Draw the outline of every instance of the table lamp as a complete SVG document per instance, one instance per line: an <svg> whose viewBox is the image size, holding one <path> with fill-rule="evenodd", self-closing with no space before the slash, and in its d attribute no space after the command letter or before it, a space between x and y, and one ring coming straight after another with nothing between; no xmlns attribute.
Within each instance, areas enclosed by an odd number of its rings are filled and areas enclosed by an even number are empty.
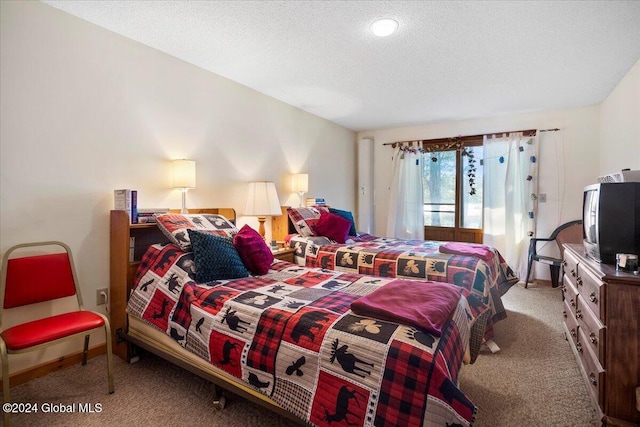
<svg viewBox="0 0 640 427"><path fill-rule="evenodd" d="M282 214L280 204L275 185L273 182L261 181L257 182L249 182L247 196L245 205L244 214L250 216L257 216L259 223L259 233L264 239L265 235L265 229L264 224L267 216L278 216Z"/></svg>

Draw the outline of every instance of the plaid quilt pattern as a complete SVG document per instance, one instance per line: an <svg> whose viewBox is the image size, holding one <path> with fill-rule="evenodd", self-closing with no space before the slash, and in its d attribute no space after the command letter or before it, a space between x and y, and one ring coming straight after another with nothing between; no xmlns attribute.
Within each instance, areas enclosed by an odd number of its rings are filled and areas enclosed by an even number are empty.
<svg viewBox="0 0 640 427"><path fill-rule="evenodd" d="M350 303L362 295L394 280L297 266L276 262L268 275L197 285L180 266L181 253L171 255L174 264L158 269L153 267L174 248L167 245L151 247L140 266L128 311L168 334L181 345L272 399L284 408L313 425L326 426L337 424L372 426L381 424L414 426L456 424L468 427L473 423L475 408L455 385L463 356L482 318L489 310L473 293L465 291L439 338L410 326L355 315L350 309ZM174 293L169 290L171 280L178 281ZM480 343L476 342L470 350L477 355Z"/></svg>
<svg viewBox="0 0 640 427"><path fill-rule="evenodd" d="M298 248L294 257L297 264L309 267L384 277L394 277L435 281L450 283L472 291L491 308L492 314L489 324L487 339L493 337L491 323L506 318L506 312L500 298L518 279L500 254L496 251L497 255L492 262L487 262L477 257L446 254L439 253L439 247L445 242L383 238L366 234L344 244L317 242L301 236L293 236L289 242L290 247Z"/></svg>
<svg viewBox="0 0 640 427"><path fill-rule="evenodd" d="M276 309L268 309L263 312L257 327L255 336L250 347L247 358L247 366L255 368L261 371L274 374L275 370L275 365L276 355L286 324L287 313L281 311Z"/></svg>

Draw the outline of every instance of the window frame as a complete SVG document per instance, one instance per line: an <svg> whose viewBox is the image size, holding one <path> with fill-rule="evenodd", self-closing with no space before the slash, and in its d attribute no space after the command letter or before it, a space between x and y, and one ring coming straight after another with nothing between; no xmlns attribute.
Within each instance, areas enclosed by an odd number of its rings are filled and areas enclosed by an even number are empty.
<svg viewBox="0 0 640 427"><path fill-rule="evenodd" d="M424 156L428 156L430 152L443 151L456 151L456 175L455 192L456 190L454 213L454 227L436 226L429 226L425 225L425 240L436 240L459 241L478 243L482 243L483 228L464 228L461 226L464 200L462 192L464 175L463 166L463 157L462 155L463 147L468 147L483 146L484 139L483 135L472 136L453 138L446 138L423 141L422 146L425 151ZM452 141L460 143L460 147L450 147Z"/></svg>

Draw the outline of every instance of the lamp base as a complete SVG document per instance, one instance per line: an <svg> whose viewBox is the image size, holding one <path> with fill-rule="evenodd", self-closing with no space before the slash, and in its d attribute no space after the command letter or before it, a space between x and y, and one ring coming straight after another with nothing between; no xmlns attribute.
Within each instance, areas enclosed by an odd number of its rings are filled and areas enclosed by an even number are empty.
<svg viewBox="0 0 640 427"><path fill-rule="evenodd" d="M263 240L265 239L265 226L264 224L266 220L266 217L258 217L259 225L259 229L258 231L261 236L262 236Z"/></svg>
<svg viewBox="0 0 640 427"><path fill-rule="evenodd" d="M183 214L187 214L189 213L187 208L186 207L186 196L188 189L189 188L183 188L182 191L182 204L181 213Z"/></svg>
<svg viewBox="0 0 640 427"><path fill-rule="evenodd" d="M300 203L299 207L304 207L304 196L305 192L301 191L299 192L298 192L300 199Z"/></svg>

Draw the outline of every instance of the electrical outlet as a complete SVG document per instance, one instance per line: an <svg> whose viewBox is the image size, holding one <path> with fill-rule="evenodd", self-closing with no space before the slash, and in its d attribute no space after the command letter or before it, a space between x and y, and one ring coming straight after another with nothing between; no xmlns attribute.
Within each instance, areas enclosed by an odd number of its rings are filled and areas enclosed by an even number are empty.
<svg viewBox="0 0 640 427"><path fill-rule="evenodd" d="M106 288L100 288L102 289L97 289L96 294L96 305L103 305L107 303L108 289Z"/></svg>
<svg viewBox="0 0 640 427"><path fill-rule="evenodd" d="M539 196L539 202L542 203L546 203L547 201L547 197L546 193L540 193Z"/></svg>

